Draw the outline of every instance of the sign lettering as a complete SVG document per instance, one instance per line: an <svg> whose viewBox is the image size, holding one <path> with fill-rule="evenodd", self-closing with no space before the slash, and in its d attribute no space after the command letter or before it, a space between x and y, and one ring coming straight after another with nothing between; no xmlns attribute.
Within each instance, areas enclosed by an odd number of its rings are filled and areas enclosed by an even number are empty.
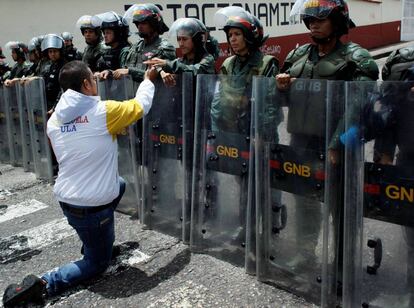
<svg viewBox="0 0 414 308"><path fill-rule="evenodd" d="M290 162L284 162L283 165L283 170L287 173L296 175L294 174L296 174L303 177L310 177L311 173L310 171L311 171L310 167L306 165L303 165Z"/></svg>

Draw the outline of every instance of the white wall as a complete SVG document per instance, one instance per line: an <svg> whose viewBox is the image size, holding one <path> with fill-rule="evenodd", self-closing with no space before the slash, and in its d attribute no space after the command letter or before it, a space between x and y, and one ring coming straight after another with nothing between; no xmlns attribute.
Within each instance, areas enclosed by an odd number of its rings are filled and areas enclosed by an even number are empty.
<svg viewBox="0 0 414 308"><path fill-rule="evenodd" d="M0 46L4 47L7 42L13 40L22 41L27 44L32 37L40 34L70 32L74 34L74 43L81 51L85 46L82 35L75 25L79 17L83 15L92 15L112 10L120 14L124 13L125 5L136 3L136 1L120 0L0 0ZM175 17L194 17L198 14L200 19L204 19L207 26L214 26L213 15L220 7L237 3L243 6L248 5L252 12L254 9L265 27L265 32L272 37L289 35L307 31L303 24L290 25L285 22L289 15L290 7L295 0L206 0L202 1L170 0L158 0L154 3L160 4L164 8L163 15L167 25L171 24ZM360 26L369 24L399 20L401 19L401 0L383 0L375 2L364 0L349 0L350 14L355 23ZM213 35L221 42L225 42L224 31L214 31ZM5 54L11 63L9 51L4 50ZM133 24L130 32L137 32ZM135 41L133 36L130 41ZM274 11L277 5L277 12Z"/></svg>

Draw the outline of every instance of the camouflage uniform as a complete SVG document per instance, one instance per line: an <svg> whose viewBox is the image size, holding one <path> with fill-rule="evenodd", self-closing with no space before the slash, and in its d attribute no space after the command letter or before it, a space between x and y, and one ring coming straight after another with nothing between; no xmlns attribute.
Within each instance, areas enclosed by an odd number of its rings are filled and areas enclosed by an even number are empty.
<svg viewBox="0 0 414 308"><path fill-rule="evenodd" d="M211 112L213 130L219 127L228 131L241 131L249 136L250 126L250 101L251 93L245 90L251 90L253 76L258 75L269 77L275 77L279 72L277 59L272 56L264 56L259 50L255 50L244 62L237 56L232 56L224 61L220 70L220 74L235 76L232 78L221 83L219 94L212 103ZM275 120L275 125L280 122L280 118Z"/></svg>
<svg viewBox="0 0 414 308"><path fill-rule="evenodd" d="M75 47L72 45L70 46L66 46L65 49L65 58L66 62L69 62L75 60L82 60L83 56L81 52Z"/></svg>
<svg viewBox="0 0 414 308"><path fill-rule="evenodd" d="M323 57L319 57L317 45L310 44L306 44L295 49L289 53L283 65L282 72L290 74L291 77L308 79L331 80L358 81L372 81L378 79L378 68L375 62L367 50L352 42L343 44L339 41L333 51ZM324 121L310 121L305 119L319 119L323 111L317 108L321 104L315 104L309 103L309 105L317 109L308 108L304 109L296 108L293 112L289 112L288 125L288 131L292 134L312 135L318 138L324 138ZM331 143L331 147L336 148L339 146L339 132L334 137Z"/></svg>
<svg viewBox="0 0 414 308"><path fill-rule="evenodd" d="M146 67L143 62L151 58L156 57L163 59L172 60L176 58L175 49L167 40L157 37L153 42L147 45L144 40L145 39L140 39L137 43L133 44L128 50L124 49L121 53L121 67L128 68L129 72L133 80L140 83L143 79Z"/></svg>
<svg viewBox="0 0 414 308"><path fill-rule="evenodd" d="M9 75L6 79L22 78L22 77L26 76L27 73L30 67L30 63L28 62L23 62L21 63L15 63L15 64L12 68Z"/></svg>
<svg viewBox="0 0 414 308"><path fill-rule="evenodd" d="M95 45L87 45L84 50L83 54L82 61L86 63L92 71L93 72L94 72L98 71L97 64L98 61L101 57L103 53L107 48L105 46L102 42L99 42Z"/></svg>
<svg viewBox="0 0 414 308"><path fill-rule="evenodd" d="M392 81L402 80L402 76L404 72L414 64L414 46L408 46L410 47L405 47L398 50L392 52L388 57L384 66L382 70L382 79L385 80L394 80Z"/></svg>

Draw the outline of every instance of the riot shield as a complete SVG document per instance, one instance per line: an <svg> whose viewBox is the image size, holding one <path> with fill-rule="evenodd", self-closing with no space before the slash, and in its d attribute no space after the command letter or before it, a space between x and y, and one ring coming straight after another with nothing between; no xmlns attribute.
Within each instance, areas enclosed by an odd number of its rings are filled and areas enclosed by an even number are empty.
<svg viewBox="0 0 414 308"><path fill-rule="evenodd" d="M254 118L255 169L256 225L257 276L259 280L271 282L322 306L335 306L337 299L336 289L337 279L336 274L339 252L338 242L342 199L341 194L341 175L342 171L341 146L335 141L343 123L343 83L319 80L311 80L297 79L287 91L280 91L276 89L274 78L266 78L254 77L253 95L255 99ZM329 153L335 153L337 159L327 158ZM277 116L277 112L282 107L283 117Z"/></svg>
<svg viewBox="0 0 414 308"><path fill-rule="evenodd" d="M135 141L135 133L133 127L141 124L141 120L136 123L125 129L123 133L117 136L118 146L118 167L119 175L124 178L126 185L126 190L117 208L118 211L134 216L138 215L140 199L139 180L139 170L136 162L140 159L136 158L141 154L135 150L135 146L133 146L133 141ZM98 81L98 92L102 100L119 100L117 101L127 100L135 97L134 84L131 78L128 76L119 80L110 79Z"/></svg>
<svg viewBox="0 0 414 308"><path fill-rule="evenodd" d="M192 203L191 236L190 242L192 251L209 254L239 266L245 266L246 216L247 206L249 161L251 105L251 81L246 82L245 77L220 75L199 75L197 79L195 127L194 141L193 198Z"/></svg>
<svg viewBox="0 0 414 308"><path fill-rule="evenodd" d="M191 110L191 105L193 101L192 88L192 74L184 74L175 76L176 85L172 87L166 87L162 80L156 80L155 87L154 103L150 111L143 121L143 170L144 174L143 189L143 201L142 222L148 227L181 239L185 242L189 242L189 200L184 197L186 186L190 183L186 177L192 172L187 168L185 173L184 166L188 167L192 163L183 159L184 151L184 139L191 143L191 124L193 117ZM190 110L184 110L184 98L188 100L185 104ZM185 121L187 130L183 136L183 126ZM191 156L188 150L186 159L191 160Z"/></svg>
<svg viewBox="0 0 414 308"><path fill-rule="evenodd" d="M4 95L4 87L0 85L0 162L5 163L10 163L10 150L9 143L8 124L8 119L7 115L9 114L8 109L8 103L6 106L6 101Z"/></svg>
<svg viewBox="0 0 414 308"><path fill-rule="evenodd" d="M47 112L44 80L42 78L38 78L25 83L24 88L30 131L32 152L34 165L34 171L38 179L44 179L53 182L52 154L52 150L46 132L47 116Z"/></svg>
<svg viewBox="0 0 414 308"><path fill-rule="evenodd" d="M351 115L347 118L345 133L341 136L346 146L345 206L344 291L343 302L345 307L400 307L414 307L414 264L412 259L414 255L414 124L414 101L413 82L372 82L356 83L347 83L346 92L347 109Z"/></svg>
<svg viewBox="0 0 414 308"><path fill-rule="evenodd" d="M8 109L8 113L10 121L7 122L8 129L9 133L9 144L11 164L14 166L23 166L23 141L22 134L20 126L20 117L19 110L18 106L21 99L21 85L17 82L12 85L8 87L4 87L4 96L6 101L6 105Z"/></svg>
<svg viewBox="0 0 414 308"><path fill-rule="evenodd" d="M31 102L27 99L25 90L24 86L20 86L18 101L19 121L22 140L22 147L23 169L27 172L34 172L34 158L32 148L33 147L32 142L30 131L29 114L28 110L29 106L28 106Z"/></svg>

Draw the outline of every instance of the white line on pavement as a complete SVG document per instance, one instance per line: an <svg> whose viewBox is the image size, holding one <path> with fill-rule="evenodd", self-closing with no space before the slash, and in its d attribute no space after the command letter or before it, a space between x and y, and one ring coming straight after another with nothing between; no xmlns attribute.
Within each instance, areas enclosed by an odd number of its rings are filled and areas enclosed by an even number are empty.
<svg viewBox="0 0 414 308"><path fill-rule="evenodd" d="M75 230L68 224L66 218L62 218L50 222L5 238L0 238L0 247L2 248L0 251L0 262L4 263L29 252L47 246L53 243L75 234Z"/></svg>
<svg viewBox="0 0 414 308"><path fill-rule="evenodd" d="M17 204L8 206L4 211L0 211L0 223L19 217L35 212L48 207L48 205L34 199L24 201Z"/></svg>

